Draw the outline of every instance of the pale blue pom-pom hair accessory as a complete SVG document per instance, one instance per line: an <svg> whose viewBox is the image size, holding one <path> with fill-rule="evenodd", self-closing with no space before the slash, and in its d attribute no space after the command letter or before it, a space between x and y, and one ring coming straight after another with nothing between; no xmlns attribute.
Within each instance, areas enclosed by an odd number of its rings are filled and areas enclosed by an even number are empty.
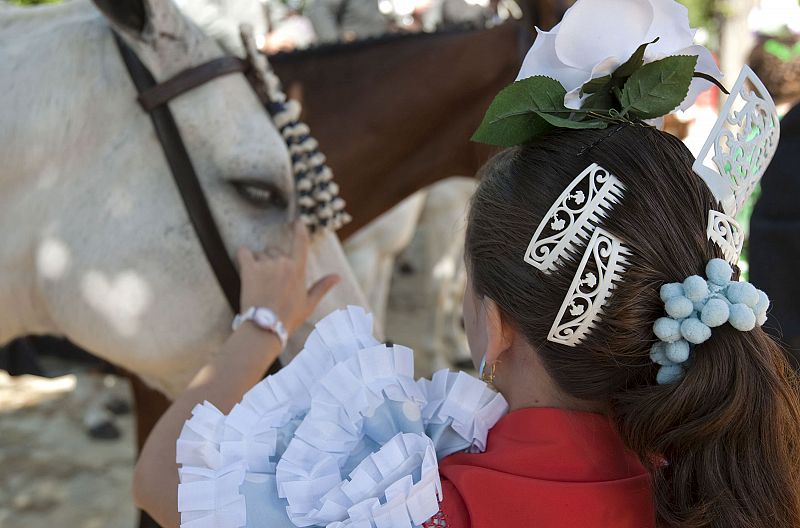
<svg viewBox="0 0 800 528"><path fill-rule="evenodd" d="M656 379L659 384L668 384L681 379L690 360L693 346L704 343L711 337L712 329L728 323L737 330L749 331L765 323L770 302L768 296L748 282L732 282L733 270L729 263L722 259L711 259L705 269L707 279L694 275L679 283L664 284L659 291L667 315L656 320L652 329L659 340L653 345L650 354L651 360L660 366Z"/></svg>

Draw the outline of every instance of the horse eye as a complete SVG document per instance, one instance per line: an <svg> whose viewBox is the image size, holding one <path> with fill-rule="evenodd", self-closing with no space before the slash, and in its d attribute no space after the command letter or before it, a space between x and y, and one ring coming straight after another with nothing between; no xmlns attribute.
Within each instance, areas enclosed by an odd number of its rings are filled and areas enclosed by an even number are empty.
<svg viewBox="0 0 800 528"><path fill-rule="evenodd" d="M259 208L276 207L284 208L287 204L286 198L283 194L280 189L268 183L257 181L241 181L237 182L233 182L234 187L241 196L252 205Z"/></svg>

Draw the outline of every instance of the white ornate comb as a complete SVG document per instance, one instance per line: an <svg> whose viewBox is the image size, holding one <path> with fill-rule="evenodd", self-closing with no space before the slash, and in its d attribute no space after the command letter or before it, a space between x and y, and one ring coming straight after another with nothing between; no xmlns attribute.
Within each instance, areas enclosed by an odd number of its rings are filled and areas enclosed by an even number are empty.
<svg viewBox="0 0 800 528"><path fill-rule="evenodd" d="M580 343L597 322L611 291L620 280L628 262L625 256L630 254L618 239L604 229L596 227L581 261L571 285L548 335L548 341L573 347Z"/></svg>
<svg viewBox="0 0 800 528"><path fill-rule="evenodd" d="M539 225L530 242L524 257L525 261L538 269L548 273L554 271L558 260L568 253L575 252L575 245L589 238L593 229L620 199L624 190L623 184L611 173L594 162L575 178L554 203Z"/></svg>
<svg viewBox="0 0 800 528"><path fill-rule="evenodd" d="M745 66L735 84L712 131L693 165L693 169L707 184L718 201L722 203L724 213L734 218L742 207L763 175L777 148L780 132L778 115L773 100L761 81L749 67Z"/></svg>
<svg viewBox="0 0 800 528"><path fill-rule="evenodd" d="M709 212L707 230L708 239L712 241L720 247L726 260L733 265L737 264L743 247L745 236L743 229L735 219L725 214L712 209Z"/></svg>

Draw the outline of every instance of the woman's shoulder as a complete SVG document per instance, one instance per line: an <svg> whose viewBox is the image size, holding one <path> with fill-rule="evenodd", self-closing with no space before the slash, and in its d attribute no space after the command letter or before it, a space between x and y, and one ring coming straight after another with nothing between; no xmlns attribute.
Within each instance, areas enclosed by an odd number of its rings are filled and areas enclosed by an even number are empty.
<svg viewBox="0 0 800 528"><path fill-rule="evenodd" d="M548 408L531 408L513 411L502 418L490 432L486 452L477 454L461 453L445 458L440 465L444 500L441 505L442 517L452 526L527 526L569 528L586 528L606 526L621 528L641 528L653 526L655 516L649 475L636 456L626 449L608 418L599 414Z"/></svg>

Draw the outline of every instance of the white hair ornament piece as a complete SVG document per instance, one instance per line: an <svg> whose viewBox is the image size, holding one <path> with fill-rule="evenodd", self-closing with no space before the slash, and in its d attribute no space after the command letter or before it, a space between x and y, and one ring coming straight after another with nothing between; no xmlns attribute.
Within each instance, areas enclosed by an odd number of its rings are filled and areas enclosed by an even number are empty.
<svg viewBox="0 0 800 528"><path fill-rule="evenodd" d="M554 271L557 263L565 254L576 253L575 245L590 238L592 231L621 198L624 187L617 177L594 162L577 176L556 200L539 225L530 242L524 257L525 262L546 273Z"/></svg>
<svg viewBox="0 0 800 528"><path fill-rule="evenodd" d="M580 343L597 322L604 306L616 284L621 280L621 276L628 264L626 256L631 254L616 237L604 229L596 227L577 270L571 285L548 335L548 341L572 347Z"/></svg>
<svg viewBox="0 0 800 528"><path fill-rule="evenodd" d="M722 204L724 214L734 218L749 197L766 170L777 149L780 133L779 120L775 104L761 81L749 67L745 66L733 87L716 123L693 165L693 169L706 183L718 201Z"/></svg>
<svg viewBox="0 0 800 528"><path fill-rule="evenodd" d="M707 230L708 239L715 243L722 251L726 261L732 265L737 265L744 244L745 236L744 230L734 218L713 209L709 211Z"/></svg>

